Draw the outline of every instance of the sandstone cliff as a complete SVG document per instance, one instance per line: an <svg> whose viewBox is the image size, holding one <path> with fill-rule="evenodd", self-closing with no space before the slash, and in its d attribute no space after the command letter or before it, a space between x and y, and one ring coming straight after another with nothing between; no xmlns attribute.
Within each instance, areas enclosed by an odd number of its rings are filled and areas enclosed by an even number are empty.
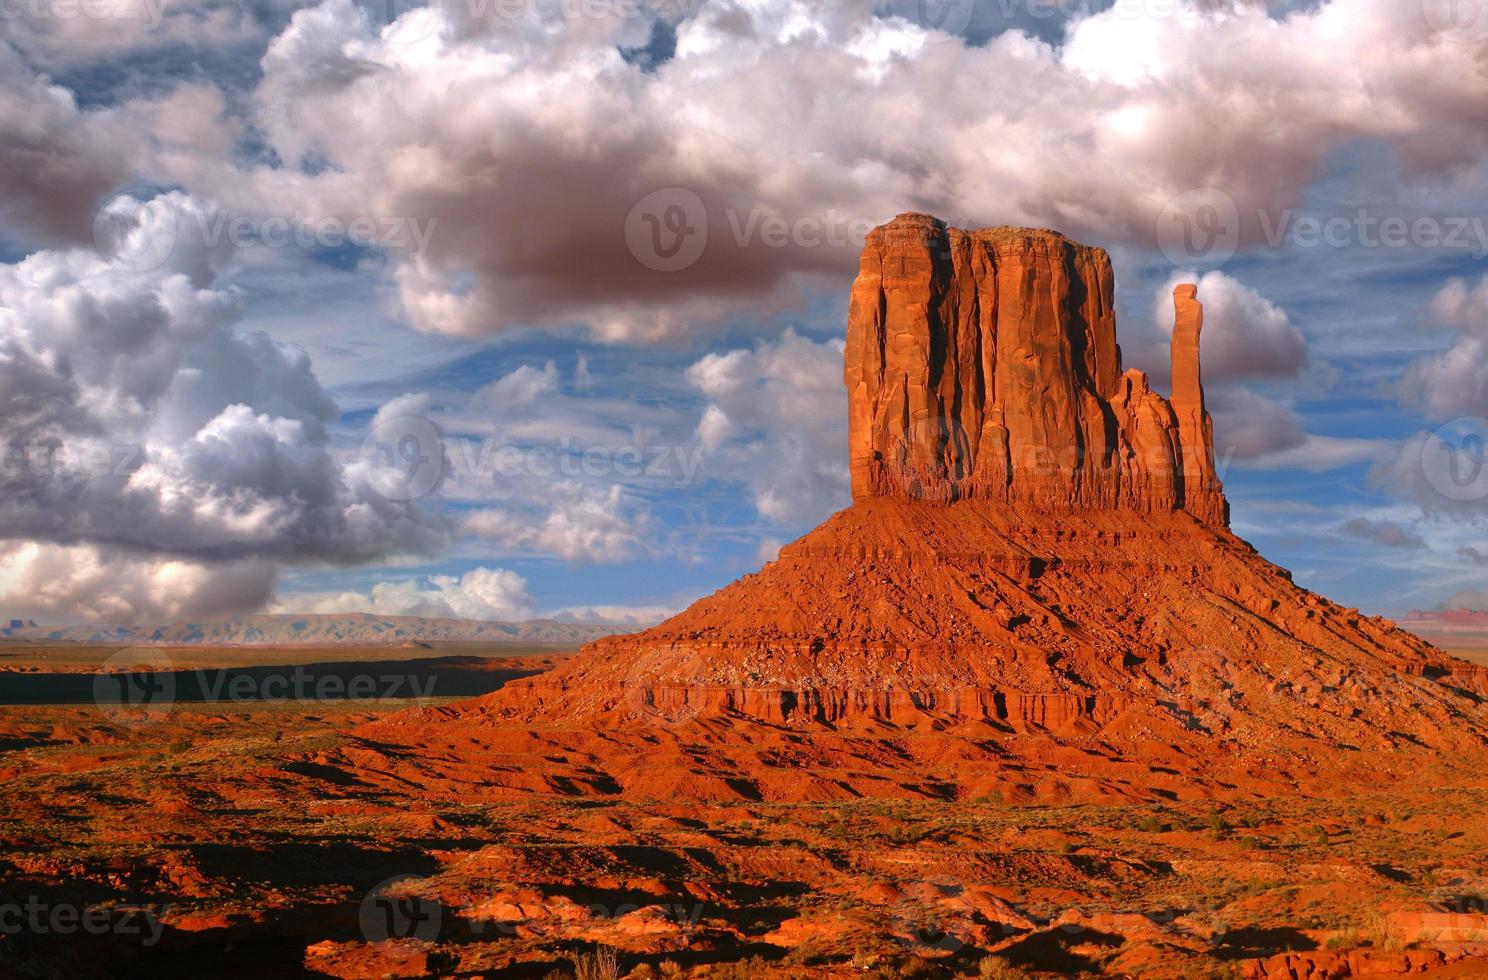
<svg viewBox="0 0 1488 980"><path fill-rule="evenodd" d="M905 214L869 234L851 296L845 370L849 399L850 454L854 500L882 496L941 501L975 498L1027 503L1050 511L1119 507L1158 512L1181 508L1209 523L1223 525L1228 518L1213 465L1212 432L1200 385L1198 339L1203 317L1192 286L1178 287L1173 348L1173 403L1152 392L1142 371L1123 371L1115 333L1112 265L1104 250L1074 243L1056 232L1015 228L962 231L920 214Z"/></svg>
<svg viewBox="0 0 1488 980"><path fill-rule="evenodd" d="M422 780L480 761L483 784L524 791L798 799L878 795L1039 796L1102 799L1329 792L1483 758L1488 747L1484 673L1394 626L1306 591L1228 529L1198 365L1203 312L1192 285L1175 291L1173 398L1162 399L1139 372L1122 372L1114 328L1110 263L1105 253L1044 230L957 231L923 215L904 215L871 234L853 290L845 371L850 403L854 504L780 552L780 558L644 632L598 640L567 665L466 705L398 716L365 732L375 743L419 742Z"/></svg>

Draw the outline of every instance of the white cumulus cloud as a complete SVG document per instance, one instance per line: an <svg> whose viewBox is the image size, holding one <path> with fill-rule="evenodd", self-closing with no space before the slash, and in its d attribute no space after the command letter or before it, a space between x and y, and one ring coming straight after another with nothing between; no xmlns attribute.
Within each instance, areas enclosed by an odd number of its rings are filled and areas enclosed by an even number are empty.
<svg viewBox="0 0 1488 980"><path fill-rule="evenodd" d="M1432 418L1445 419L1455 416L1488 416L1488 276L1484 276L1475 286L1460 278L1450 279L1433 297L1429 309L1436 322L1457 331L1449 349L1417 360L1406 369L1396 389L1407 403L1423 410Z"/></svg>
<svg viewBox="0 0 1488 980"><path fill-rule="evenodd" d="M287 613L343 613L358 612L389 616L416 616L434 618L457 618L494 621L525 621L534 617L533 607L526 579L509 569L479 567L458 576L444 575L377 583L368 592L306 593L283 596L277 606L277 611Z"/></svg>
<svg viewBox="0 0 1488 980"><path fill-rule="evenodd" d="M712 477L742 482L749 487L756 510L770 521L787 524L818 520L850 500L846 445L846 396L842 381L843 344L838 340L816 342L787 329L777 341L757 343L754 347L705 356L688 368L687 379L709 399L694 436L706 452L704 468Z"/></svg>
<svg viewBox="0 0 1488 980"><path fill-rule="evenodd" d="M0 540L61 546L41 552L53 565L69 557L94 565L126 551L138 557L128 576L139 579L142 569L224 569L230 580L245 584L242 608L262 602L262 578L237 571L244 561L352 563L436 550L447 541L446 528L416 503L391 500L378 493L363 460L345 462L329 445L327 427L337 414L302 351L234 328L241 306L237 293L214 283L226 255L196 236L204 204L174 193L154 202L173 227L167 249L126 247L116 258L103 258L91 250L40 251L0 271ZM106 585L106 577L77 574L66 581ZM121 238L128 246L139 229L125 227Z"/></svg>
<svg viewBox="0 0 1488 980"><path fill-rule="evenodd" d="M1173 288L1182 282L1196 283L1204 317L1201 342L1204 383L1217 384L1251 379L1296 377L1309 363L1308 343L1284 310L1251 287L1220 271L1210 271L1198 277L1189 272L1174 273L1158 290L1153 309L1154 320L1170 336L1174 319ZM1158 364L1168 363L1165 358L1152 360Z"/></svg>
<svg viewBox="0 0 1488 980"><path fill-rule="evenodd" d="M141 557L90 544L66 546L33 541L0 542L0 605L12 616L48 622L75 620L109 623L162 622L213 616L259 608L272 594L277 575L273 562L250 560L221 564L160 557Z"/></svg>

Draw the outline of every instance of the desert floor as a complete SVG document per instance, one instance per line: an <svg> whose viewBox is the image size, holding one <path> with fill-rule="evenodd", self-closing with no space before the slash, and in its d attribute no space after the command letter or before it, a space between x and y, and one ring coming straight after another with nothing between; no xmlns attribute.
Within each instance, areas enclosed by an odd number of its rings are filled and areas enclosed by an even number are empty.
<svg viewBox="0 0 1488 980"><path fill-rule="evenodd" d="M181 675L226 670L253 691L291 665L316 664L312 677L440 677L435 696L193 703L184 699L150 712L92 703L93 673L111 650L6 648L0 656L0 799L0 976L575 976L1190 976L1341 976L1414 972L1443 977L1488 977L1488 780L1406 795L1362 786L1342 803L1290 798L1132 806L1057 805L1039 801L886 799L808 805L704 803L545 794L462 801L359 773L349 730L419 703L442 704L551 667L564 651L407 648L173 649L167 654ZM198 693L223 678L205 675L179 688ZM52 694L65 703L19 703ZM1458 651L1487 663L1488 651Z"/></svg>

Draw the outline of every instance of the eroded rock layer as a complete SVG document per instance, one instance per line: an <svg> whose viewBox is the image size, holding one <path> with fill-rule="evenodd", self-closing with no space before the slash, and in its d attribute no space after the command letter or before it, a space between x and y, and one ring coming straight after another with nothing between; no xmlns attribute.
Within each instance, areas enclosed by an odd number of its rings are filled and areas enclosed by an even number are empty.
<svg viewBox="0 0 1488 980"><path fill-rule="evenodd" d="M946 504L878 498L859 502L781 551L780 558L645 633L598 640L573 667L515 683L492 700L521 715L679 720L704 715L737 715L782 725L989 723L1009 730L1087 733L1167 722L1190 731L1265 739L1305 718L1312 736L1351 742L1399 736L1434 744L1458 744L1481 680L1475 671L1389 623L1337 605L1301 588L1237 537L1179 512L1161 516L1101 510L1050 522L1037 510L975 500Z"/></svg>
<svg viewBox="0 0 1488 980"><path fill-rule="evenodd" d="M904 215L870 235L853 293L847 358L854 502L764 566L651 630L595 641L566 666L462 706L397 716L365 733L380 744L419 742L420 780L482 758L494 783L521 791L791 799L868 795L1044 794L1089 799L1328 792L1426 770L1412 760L1484 760L1488 737L1484 673L1393 626L1308 592L1229 531L1198 365L1203 311L1192 285L1175 291L1172 400L1153 393L1141 372L1122 372L1113 323L1111 266L1105 253L1042 230L957 231L923 215Z"/></svg>

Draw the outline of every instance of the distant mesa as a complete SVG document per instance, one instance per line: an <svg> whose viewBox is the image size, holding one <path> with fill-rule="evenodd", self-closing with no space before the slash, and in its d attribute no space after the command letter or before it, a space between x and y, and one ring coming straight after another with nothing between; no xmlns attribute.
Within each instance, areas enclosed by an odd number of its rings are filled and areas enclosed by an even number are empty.
<svg viewBox="0 0 1488 980"><path fill-rule="evenodd" d="M254 646L350 644L366 645L399 644L406 646L442 642L530 643L576 645L629 629L633 625L572 623L547 620L508 622L346 613L342 614L270 614L142 627L93 624L53 627L39 626L31 620L14 620L0 635L12 641L132 645L233 645Z"/></svg>
<svg viewBox="0 0 1488 980"><path fill-rule="evenodd" d="M1109 801L1322 792L1423 771L1409 760L1419 754L1437 768L1474 765L1488 745L1484 673L1395 626L1307 591L1230 531L1200 374L1201 298L1191 284L1174 290L1173 395L1155 393L1142 372L1123 369L1116 333L1109 256L1051 231L1017 228L961 231L923 214L904 214L869 234L851 296L845 358L853 502L764 566L651 629L596 641L559 668L458 707L398 714L366 730L367 738L449 748L405 757L422 771L402 778L465 780L482 792L625 793L719 799L832 799L870 795Z"/></svg>
<svg viewBox="0 0 1488 980"><path fill-rule="evenodd" d="M1488 610L1465 608L1410 612L1400 621L1403 627L1434 644L1450 650L1471 649L1488 653Z"/></svg>

